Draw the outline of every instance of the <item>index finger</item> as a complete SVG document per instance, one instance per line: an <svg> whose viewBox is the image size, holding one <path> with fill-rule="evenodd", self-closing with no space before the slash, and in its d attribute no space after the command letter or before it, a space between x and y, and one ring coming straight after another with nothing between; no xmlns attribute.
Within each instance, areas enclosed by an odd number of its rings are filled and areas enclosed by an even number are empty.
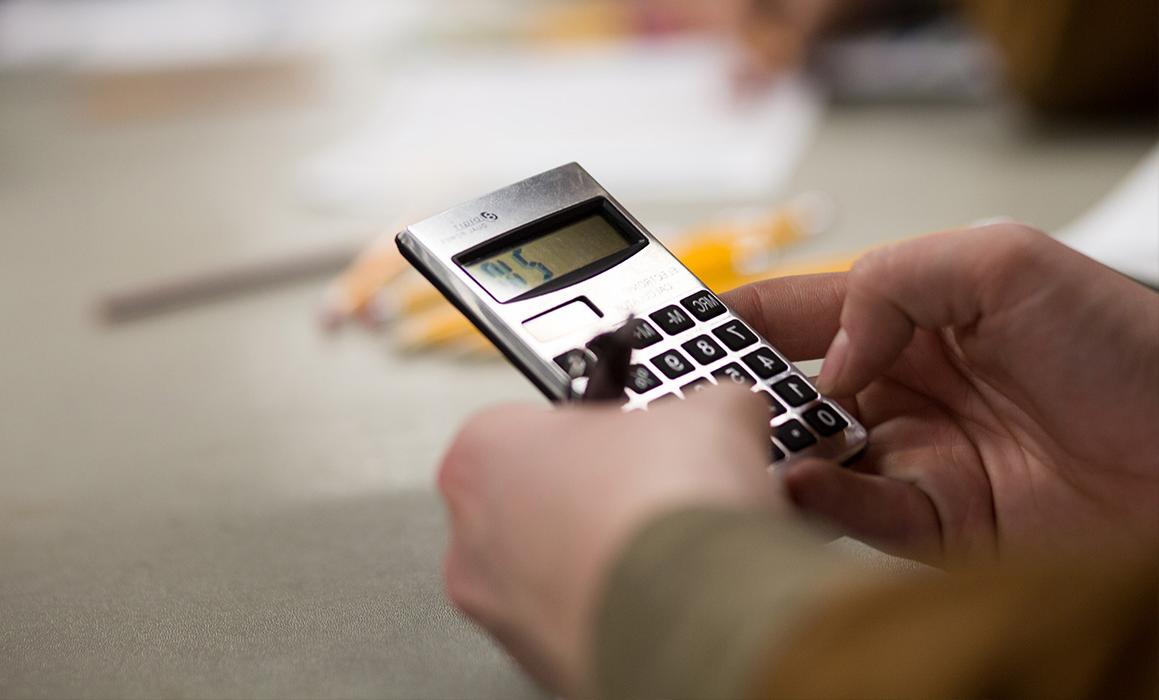
<svg viewBox="0 0 1159 700"><path fill-rule="evenodd" d="M822 358L840 326L840 316L846 293L846 273L825 273L821 274L792 276L765 280L746 285L722 294L724 301L759 333L770 341L793 362Z"/></svg>

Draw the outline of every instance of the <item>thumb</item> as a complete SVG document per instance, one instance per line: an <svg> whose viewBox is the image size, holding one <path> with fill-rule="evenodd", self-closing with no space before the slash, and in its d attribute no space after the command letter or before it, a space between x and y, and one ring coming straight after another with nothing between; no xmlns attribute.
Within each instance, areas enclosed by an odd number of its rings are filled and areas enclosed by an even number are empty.
<svg viewBox="0 0 1159 700"><path fill-rule="evenodd" d="M855 472L828 461L808 460L789 466L782 475L783 484L790 501L803 512L836 527L841 532L889 553L925 561L935 561L941 557L941 527L937 512L930 498L914 485L885 477Z"/></svg>
<svg viewBox="0 0 1159 700"><path fill-rule="evenodd" d="M827 353L818 384L820 392L838 396L851 396L888 369L909 343L916 328L933 329L970 326L1003 309L1008 309L1034 288L1019 283L1027 264L1050 253L1050 245L1062 247L1035 230L1012 223L925 236L880 248L860 258L847 276L847 291L841 315L841 327Z"/></svg>

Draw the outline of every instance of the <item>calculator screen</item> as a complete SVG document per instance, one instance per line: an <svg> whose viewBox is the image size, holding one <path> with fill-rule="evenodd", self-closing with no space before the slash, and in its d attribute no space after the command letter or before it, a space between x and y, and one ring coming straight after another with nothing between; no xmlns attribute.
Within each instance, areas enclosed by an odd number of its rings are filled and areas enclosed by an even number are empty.
<svg viewBox="0 0 1159 700"><path fill-rule="evenodd" d="M462 263L465 270L500 302L509 300L630 247L630 241L602 215L595 214L489 254L485 257Z"/></svg>

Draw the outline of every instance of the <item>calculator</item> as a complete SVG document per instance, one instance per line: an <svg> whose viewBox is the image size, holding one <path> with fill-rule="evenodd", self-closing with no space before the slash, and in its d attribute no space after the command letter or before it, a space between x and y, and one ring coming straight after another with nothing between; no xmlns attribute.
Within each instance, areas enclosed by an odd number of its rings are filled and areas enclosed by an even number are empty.
<svg viewBox="0 0 1159 700"><path fill-rule="evenodd" d="M595 336L631 323L632 357L622 404L624 411L645 410L661 401L682 399L717 384L741 384L766 399L770 410L770 464L780 464L807 455L848 462L866 446L866 430L839 405L820 396L805 376L716 296L579 165L572 163L524 180L405 228L395 239L403 255L549 399L560 403L581 397L586 387L588 371L596 360L588 344Z"/></svg>

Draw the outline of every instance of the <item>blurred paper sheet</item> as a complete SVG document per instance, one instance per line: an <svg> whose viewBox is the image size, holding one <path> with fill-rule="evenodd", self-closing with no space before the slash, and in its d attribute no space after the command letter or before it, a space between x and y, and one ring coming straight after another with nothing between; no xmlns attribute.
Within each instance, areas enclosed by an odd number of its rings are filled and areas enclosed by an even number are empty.
<svg viewBox="0 0 1159 700"><path fill-rule="evenodd" d="M637 201L767 201L786 180L808 145L821 113L820 93L800 78L788 79L759 94L738 98L730 82L730 55L723 46L700 41L650 44L629 43L565 48L480 49L423 55L395 68L386 86L383 101L362 132L305 163L301 175L302 196L310 205L360 211L433 200L445 205L496 188L566 162L578 161L621 198Z"/></svg>
<svg viewBox="0 0 1159 700"><path fill-rule="evenodd" d="M1154 287L1159 287L1159 146L1103 200L1083 216L1057 233L1058 237L1073 248L1123 273Z"/></svg>

